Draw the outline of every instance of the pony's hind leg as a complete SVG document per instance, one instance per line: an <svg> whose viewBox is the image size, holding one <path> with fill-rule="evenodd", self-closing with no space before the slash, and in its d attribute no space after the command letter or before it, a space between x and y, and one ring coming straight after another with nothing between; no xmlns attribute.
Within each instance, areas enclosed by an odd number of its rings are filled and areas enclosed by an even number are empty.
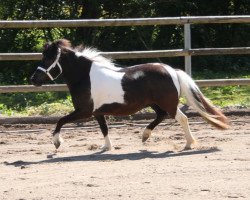
<svg viewBox="0 0 250 200"><path fill-rule="evenodd" d="M162 122L165 117L166 117L167 113L158 106L156 105L152 105L151 107L156 113L156 119L153 121L148 125L147 126L144 131L142 137L142 142L145 142L151 135L152 130L159 124Z"/></svg>
<svg viewBox="0 0 250 200"><path fill-rule="evenodd" d="M187 142L185 148L186 149L191 149L191 145L195 143L196 143L196 142L191 132L189 127L188 120L187 116L177 107L177 110L175 118L180 124L184 130L185 134L185 137Z"/></svg>
<svg viewBox="0 0 250 200"><path fill-rule="evenodd" d="M103 115L102 115L95 116L96 119L99 125L105 140L105 144L100 148L105 151L108 150L112 150L112 144L109 137L108 132L108 127L104 116Z"/></svg>

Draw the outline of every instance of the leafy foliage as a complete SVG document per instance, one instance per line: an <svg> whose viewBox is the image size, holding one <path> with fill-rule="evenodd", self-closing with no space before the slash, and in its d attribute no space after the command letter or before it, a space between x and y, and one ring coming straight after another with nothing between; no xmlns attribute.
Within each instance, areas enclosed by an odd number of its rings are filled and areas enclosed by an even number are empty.
<svg viewBox="0 0 250 200"><path fill-rule="evenodd" d="M113 1L105 0L77 0L73 1L59 0L50 1L46 0L8 0L6 1L0 1L0 20L25 20L58 19L91 19L114 18L158 17L191 16L228 15L249 15L250 11L250 5L248 0L215 0L205 1L195 0L191 1L187 0L154 1L146 0L130 0L126 1L118 0ZM103 51L149 50L183 48L183 26L173 25L169 26L119 27L95 27L61 28L25 29L0 29L0 52L40 52L44 42L62 38L66 38L72 41L74 45L83 44L96 47ZM207 24L205 25L192 25L192 48L221 47L250 46L250 24ZM192 61L194 76L198 78L208 78L241 77L250 75L250 57L247 55L235 56L205 56L193 57ZM0 85L29 84L29 78L38 63L33 61L0 61ZM1 109L14 108L21 111L24 107L34 106L43 103L52 103L57 99L66 99L67 93L20 94L16 94L0 94L0 101ZM120 64L125 66L145 62L159 61L167 63L177 68L184 68L184 58L175 57L174 58L126 60L119 61Z"/></svg>

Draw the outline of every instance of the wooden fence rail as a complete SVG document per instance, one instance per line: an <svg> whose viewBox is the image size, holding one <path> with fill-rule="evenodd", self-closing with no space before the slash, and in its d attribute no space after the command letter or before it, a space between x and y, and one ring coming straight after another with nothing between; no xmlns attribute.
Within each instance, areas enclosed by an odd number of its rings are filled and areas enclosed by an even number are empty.
<svg viewBox="0 0 250 200"><path fill-rule="evenodd" d="M115 59L150 58L168 57L185 56L185 71L191 75L191 56L210 55L242 54L250 54L250 47L215 48L209 48L191 49L191 39L190 24L208 24L215 23L213 24L230 23L250 23L250 15L240 16L205 16L173 17L151 18L118 19L99 19L77 20L28 20L0 21L0 29L12 28L49 28L92 27L103 26L101 27L110 26L137 26L160 25L184 25L185 48L183 49L164 50L146 51L113 52L101 52L102 55L111 57ZM40 87L36 87L28 85L8 86L0 86L0 93L27 92L61 91L68 91L67 86L63 84L55 85L47 85ZM250 85L250 79L215 79L211 80L200 80L196 81L199 86L215 86L238 85ZM40 60L42 55L39 53L0 53L0 61L21 60Z"/></svg>
<svg viewBox="0 0 250 200"><path fill-rule="evenodd" d="M195 24L199 24L222 23L250 23L250 15L236 15L234 16L199 16L177 17L172 17L150 18L144 18L122 19L98 19L76 20L26 20L4 21L0 21L0 28L52 28L59 27L57 28L76 27L88 27L121 26L138 26L161 25L174 25Z"/></svg>
<svg viewBox="0 0 250 200"><path fill-rule="evenodd" d="M31 85L26 85L6 86L0 86L0 93L7 93L26 92L42 92L61 91L68 91L68 88L66 84L55 84L51 85L44 85L40 87L36 87ZM196 82L198 86L203 87L219 86L246 85L250 85L250 79L212 79L210 80L197 80Z"/></svg>
<svg viewBox="0 0 250 200"><path fill-rule="evenodd" d="M162 50L146 51L135 51L113 52L101 52L101 55L111 57L114 59L124 59L145 58L151 58L168 57L189 56L213 55L219 55L246 54L250 54L250 47L234 47L232 48L208 48L192 49L188 50L184 49ZM41 53L0 53L0 61L21 60L39 60L43 57Z"/></svg>

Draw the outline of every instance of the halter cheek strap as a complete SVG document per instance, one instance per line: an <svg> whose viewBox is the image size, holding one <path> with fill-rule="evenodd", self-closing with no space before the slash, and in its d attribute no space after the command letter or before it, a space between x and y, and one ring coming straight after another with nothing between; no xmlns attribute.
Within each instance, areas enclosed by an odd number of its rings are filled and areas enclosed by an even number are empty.
<svg viewBox="0 0 250 200"><path fill-rule="evenodd" d="M59 47L56 59L50 66L50 67L46 69L40 66L36 69L42 71L52 80L55 80L62 72L62 68L59 62L59 59L61 54L61 50ZM57 65L60 71L60 72L54 79L53 77L50 73L50 69L51 70L56 67Z"/></svg>

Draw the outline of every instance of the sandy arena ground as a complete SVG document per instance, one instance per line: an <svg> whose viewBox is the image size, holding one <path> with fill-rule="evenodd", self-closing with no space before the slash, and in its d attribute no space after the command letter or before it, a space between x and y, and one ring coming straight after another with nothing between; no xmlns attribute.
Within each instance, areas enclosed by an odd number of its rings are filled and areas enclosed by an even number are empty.
<svg viewBox="0 0 250 200"><path fill-rule="evenodd" d="M62 135L65 141L57 153L53 153L55 148L51 143L50 133L56 125L28 125L0 126L0 196L1 200L79 199L84 200L95 199L102 200L131 199L135 200L198 199L250 199L250 124L249 116L242 117L231 116L231 129L224 131L215 129L198 117L189 118L191 129L198 143L192 150L184 151L185 142L181 127L172 120L167 120L153 132L152 137L143 145L141 141L141 137L144 127L150 121L123 121L110 126L110 137L115 148L112 152L100 152L99 148L104 142L100 131L95 122L87 122L83 128L72 125L62 131Z"/></svg>

